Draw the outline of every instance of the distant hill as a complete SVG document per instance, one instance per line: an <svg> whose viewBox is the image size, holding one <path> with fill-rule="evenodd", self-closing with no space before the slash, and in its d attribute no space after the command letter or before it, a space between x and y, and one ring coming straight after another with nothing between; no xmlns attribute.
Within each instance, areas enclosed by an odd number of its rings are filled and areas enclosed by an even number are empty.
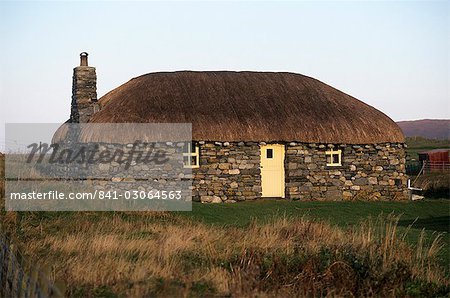
<svg viewBox="0 0 450 298"><path fill-rule="evenodd" d="M425 120L401 121L397 122L398 126L399 125L406 137L417 137L415 136L423 137L429 139L450 139L450 120L445 120L423 119Z"/></svg>

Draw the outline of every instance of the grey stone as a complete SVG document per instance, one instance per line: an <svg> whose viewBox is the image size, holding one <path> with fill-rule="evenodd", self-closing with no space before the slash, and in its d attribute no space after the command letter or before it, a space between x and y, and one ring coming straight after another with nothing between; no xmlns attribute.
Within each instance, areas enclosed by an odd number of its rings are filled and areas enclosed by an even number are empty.
<svg viewBox="0 0 450 298"><path fill-rule="evenodd" d="M357 178L359 179L355 179L353 182L353 184L361 186L362 185L367 185L368 183L368 179L366 178Z"/></svg>

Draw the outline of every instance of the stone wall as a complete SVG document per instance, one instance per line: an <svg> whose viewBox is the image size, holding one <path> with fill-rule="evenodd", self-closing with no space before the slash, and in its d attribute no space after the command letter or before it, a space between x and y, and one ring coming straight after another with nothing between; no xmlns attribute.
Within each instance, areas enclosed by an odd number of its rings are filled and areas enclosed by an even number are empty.
<svg viewBox="0 0 450 298"><path fill-rule="evenodd" d="M73 76L72 93L71 113L70 120L73 123L86 123L95 112L99 110L99 107L97 103L96 82L96 72L94 67L84 66L81 66L74 68Z"/></svg>
<svg viewBox="0 0 450 298"><path fill-rule="evenodd" d="M388 200L407 199L407 177L405 173L405 152L403 144L384 143L386 144L363 145L291 144L286 147L285 163L286 173L286 194L288 198L304 200L352 200L356 199L367 200ZM327 166L325 151L332 148L342 150L342 161L341 166Z"/></svg>
<svg viewBox="0 0 450 298"><path fill-rule="evenodd" d="M261 197L260 154L259 143L249 142L230 143L228 142L200 142L200 167L193 169L194 178L193 185L193 200L205 202L233 202L245 200L252 200Z"/></svg>
<svg viewBox="0 0 450 298"><path fill-rule="evenodd" d="M407 199L407 177L405 173L405 153L403 144L390 143L371 145L317 144L285 143L285 187L286 198L296 200L392 200ZM145 179L157 177L158 183L165 183L165 179L159 179L168 175L176 180L192 180L192 200L208 203L234 202L261 198L260 144L255 142L199 142L200 156L200 167L191 170L175 164L166 164L162 167L154 167L143 164L136 164L132 166L133 171L128 175L117 161L102 164L87 176L101 177L108 172L112 182L139 182L125 177ZM340 166L327 166L325 152L331 148L342 150L342 161ZM181 154L183 143L176 144L168 143L155 148L165 148L165 152ZM123 148L124 153L131 150L130 143ZM112 145L103 145L111 151L116 148ZM138 191L142 189L142 184L136 183ZM183 161L179 159L173 161L179 164ZM105 182L105 187L110 184Z"/></svg>
<svg viewBox="0 0 450 298"><path fill-rule="evenodd" d="M179 191L183 198L192 198L192 169L183 167L183 143L162 142L154 143L123 144L59 142L53 149L52 154L42 155L36 154L29 166L34 167L40 174L41 178L68 180L74 185L88 186L95 190L99 190L123 193L127 191L135 192L164 191ZM40 162L36 161L41 158Z"/></svg>
<svg viewBox="0 0 450 298"><path fill-rule="evenodd" d="M346 145L288 143L286 147L285 157L286 197L295 200L388 200L407 199L407 177L405 173L405 152L402 144ZM236 143L206 142L200 142L200 168L194 169L193 194L194 200L205 202L231 202L261 198L260 151L259 143L245 142ZM325 151L332 148L342 150L342 161L341 166L327 166Z"/></svg>
<svg viewBox="0 0 450 298"><path fill-rule="evenodd" d="M53 145L53 151L49 154L34 154L31 158L24 154L14 155L18 162L13 163L19 166L14 172L21 172L25 170L46 183L36 183L32 181L19 181L11 183L11 192L20 193L20 189L31 189L37 193L47 193L49 189L65 196L68 200L43 200L35 204L27 204L27 200L13 200L13 207L25 211L49 210L54 211L143 211L150 210L173 211L192 211L192 170L183 166L183 152L184 142L166 142L117 144L103 143L83 143L66 140Z"/></svg>

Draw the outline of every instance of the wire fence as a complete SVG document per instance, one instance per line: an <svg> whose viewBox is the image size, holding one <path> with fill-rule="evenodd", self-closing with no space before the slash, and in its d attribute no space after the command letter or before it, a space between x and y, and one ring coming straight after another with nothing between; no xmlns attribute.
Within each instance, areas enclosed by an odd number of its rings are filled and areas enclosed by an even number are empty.
<svg viewBox="0 0 450 298"><path fill-rule="evenodd" d="M450 171L450 162L444 162L446 161L441 162L427 161L416 161L414 162L408 163L406 166L406 174L410 176L414 176L420 174L418 173L422 172L422 174L427 174L437 172L446 172Z"/></svg>
<svg viewBox="0 0 450 298"><path fill-rule="evenodd" d="M423 167L424 175L425 173L438 172L443 172L450 171L450 162L440 161L424 161Z"/></svg>
<svg viewBox="0 0 450 298"><path fill-rule="evenodd" d="M26 269L24 259L19 252L15 249L13 245L8 244L8 242L4 237L0 237L0 297L36 297L40 298L49 297L63 297L63 293L47 276L36 264L30 264Z"/></svg>

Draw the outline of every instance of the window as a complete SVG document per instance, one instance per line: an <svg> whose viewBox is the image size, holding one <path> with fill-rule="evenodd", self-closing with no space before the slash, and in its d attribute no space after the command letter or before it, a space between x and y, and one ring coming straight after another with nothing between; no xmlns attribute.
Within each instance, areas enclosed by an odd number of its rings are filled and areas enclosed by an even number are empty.
<svg viewBox="0 0 450 298"><path fill-rule="evenodd" d="M266 158L271 159L273 158L273 149L266 149Z"/></svg>
<svg viewBox="0 0 450 298"><path fill-rule="evenodd" d="M194 144L195 143L185 143L183 150L183 162L184 168L198 168L199 166L199 146Z"/></svg>
<svg viewBox="0 0 450 298"><path fill-rule="evenodd" d="M341 166L341 150L332 150L324 152L326 153L326 160L327 166Z"/></svg>

